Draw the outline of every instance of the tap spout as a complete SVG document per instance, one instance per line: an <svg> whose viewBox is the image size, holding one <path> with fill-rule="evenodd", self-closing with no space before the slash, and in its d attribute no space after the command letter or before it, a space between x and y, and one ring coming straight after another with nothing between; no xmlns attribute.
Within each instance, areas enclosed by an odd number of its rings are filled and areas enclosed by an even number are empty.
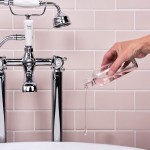
<svg viewBox="0 0 150 150"><path fill-rule="evenodd" d="M4 38L0 41L0 47L2 47L7 41L12 40L25 40L25 36L23 35L15 34L17 35L10 35Z"/></svg>
<svg viewBox="0 0 150 150"><path fill-rule="evenodd" d="M33 80L33 76L35 65L36 60L35 59L32 52L33 52L33 48L29 46L26 46L25 51L25 52L22 62L23 60L23 64L25 75L25 82L22 88L22 91L25 92L37 92L37 88L36 85Z"/></svg>

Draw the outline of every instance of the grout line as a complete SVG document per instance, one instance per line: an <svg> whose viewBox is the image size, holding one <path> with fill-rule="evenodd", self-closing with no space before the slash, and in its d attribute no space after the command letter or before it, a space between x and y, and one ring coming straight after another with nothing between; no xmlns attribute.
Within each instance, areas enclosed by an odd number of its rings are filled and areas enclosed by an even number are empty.
<svg viewBox="0 0 150 150"><path fill-rule="evenodd" d="M76 0L74 0L74 10L77 10L77 4Z"/></svg>
<svg viewBox="0 0 150 150"><path fill-rule="evenodd" d="M134 113L136 110L136 98L135 100L136 91L134 91Z"/></svg>
<svg viewBox="0 0 150 150"><path fill-rule="evenodd" d="M112 112L112 113L116 111L118 112L116 113L120 112L118 113L122 112L120 113L125 112L123 113L130 112L134 112L133 108L132 111L130 108L129 110L127 109L122 110L124 109L98 109L94 110L92 109L88 109L89 112ZM144 112L150 113L150 110L137 110L136 113L146 113ZM79 109L77 110L73 110L76 112L84 112L84 109ZM72 110L64 110L67 111L74 111ZM43 111L44 111L44 110L43 109Z"/></svg>
<svg viewBox="0 0 150 150"><path fill-rule="evenodd" d="M107 129L109 130L105 129L106 130L98 129L89 129L88 132L95 132L93 131L98 132L112 132L115 130L111 129ZM23 132L33 132L33 130L15 130L16 133ZM52 129L48 129L44 130L35 130L35 132L50 132L51 130ZM133 132L133 130L117 130L117 132ZM74 132L74 130L72 129L63 129L63 131L68 132ZM82 132L85 130L83 129L77 129L76 132ZM150 132L150 130L143 130L140 132L144 132L142 131L146 132ZM10 130L11 131L8 130L8 132L11 132L9 131L14 132Z"/></svg>
<svg viewBox="0 0 150 150"><path fill-rule="evenodd" d="M76 112L74 110L74 131L76 131Z"/></svg>
<svg viewBox="0 0 150 150"><path fill-rule="evenodd" d="M136 142L136 131L134 131L134 145L135 149L137 145Z"/></svg>
<svg viewBox="0 0 150 150"><path fill-rule="evenodd" d="M33 45L34 49L36 49L35 45L36 37L36 33L34 29L33 30Z"/></svg>
<svg viewBox="0 0 150 150"><path fill-rule="evenodd" d="M136 30L136 26L135 22L136 14L134 9L134 21L133 19L134 23L134 32Z"/></svg>
<svg viewBox="0 0 150 150"><path fill-rule="evenodd" d="M16 136L15 132L13 132L13 142L15 142L15 138Z"/></svg>
<svg viewBox="0 0 150 150"><path fill-rule="evenodd" d="M13 130L15 131L9 130L11 131L8 130L9 133L10 131L13 132L17 133L24 132L33 132L32 128L31 130ZM34 132L51 132L51 129L41 130L43 129L39 130L35 130ZM71 131L73 130L68 130Z"/></svg>
<svg viewBox="0 0 150 150"><path fill-rule="evenodd" d="M96 51L93 52L94 56L94 69L96 69Z"/></svg>
<svg viewBox="0 0 150 150"><path fill-rule="evenodd" d="M96 143L96 131L94 131L94 143Z"/></svg>
<svg viewBox="0 0 150 150"><path fill-rule="evenodd" d="M96 111L96 91L94 91L94 111ZM89 92L89 91L88 90L88 92Z"/></svg>
<svg viewBox="0 0 150 150"><path fill-rule="evenodd" d="M13 112L15 109L15 91L13 91Z"/></svg>
<svg viewBox="0 0 150 150"><path fill-rule="evenodd" d="M115 1L115 9L118 11L133 11L133 9L137 11L148 11L149 13L150 9L146 8L142 9L144 8L139 9L141 8L117 8L117 4L116 0ZM75 10L82 11L91 11L94 9L92 8L87 8L89 9L83 8L77 8L77 5L76 0L74 2L75 7L73 8L63 8L63 11L71 11ZM93 8L97 11L114 11L114 8L107 8L109 9L103 8ZM56 10L52 8L47 8L47 10L52 11L54 11L55 13ZM10 12L10 11L7 7L6 9L4 8L5 9L0 9L1 10L5 10L6 11L7 10L9 14ZM14 10L21 11L25 9L17 8ZM44 10L42 9L36 9L39 10Z"/></svg>
<svg viewBox="0 0 150 150"><path fill-rule="evenodd" d="M73 90L77 89L76 88L76 71L74 71L74 89Z"/></svg>
<svg viewBox="0 0 150 150"><path fill-rule="evenodd" d="M76 50L76 31L74 31L74 50Z"/></svg>
<svg viewBox="0 0 150 150"><path fill-rule="evenodd" d="M117 131L117 111L115 111L114 114L114 130Z"/></svg>
<svg viewBox="0 0 150 150"><path fill-rule="evenodd" d="M14 30L14 15L12 15L12 30Z"/></svg>
<svg viewBox="0 0 150 150"><path fill-rule="evenodd" d="M114 31L114 43L118 42L117 41L117 33L118 32ZM117 81L115 79L114 85L114 89L116 92L117 88ZM115 0L115 1L116 1L117 0Z"/></svg>
<svg viewBox="0 0 150 150"><path fill-rule="evenodd" d="M94 25L93 29L96 30L96 13L94 9L93 13L94 19L93 27Z"/></svg>
<svg viewBox="0 0 150 150"><path fill-rule="evenodd" d="M115 10L117 10L117 0L115 0Z"/></svg>
<svg viewBox="0 0 150 150"><path fill-rule="evenodd" d="M35 115L36 111L35 110L34 115L34 129L33 129L35 132L36 128L35 119L36 115L35 117L36 113Z"/></svg>

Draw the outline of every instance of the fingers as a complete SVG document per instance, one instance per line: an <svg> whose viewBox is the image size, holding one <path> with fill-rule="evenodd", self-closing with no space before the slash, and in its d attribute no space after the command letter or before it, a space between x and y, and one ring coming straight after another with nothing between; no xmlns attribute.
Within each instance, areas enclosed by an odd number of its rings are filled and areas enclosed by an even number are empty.
<svg viewBox="0 0 150 150"><path fill-rule="evenodd" d="M127 67L131 62L131 60L127 61L126 61L121 68L123 69Z"/></svg>
<svg viewBox="0 0 150 150"><path fill-rule="evenodd" d="M114 62L117 57L117 53L115 49L114 48L113 46L104 56L102 62L101 66L103 66L111 63Z"/></svg>
<svg viewBox="0 0 150 150"><path fill-rule="evenodd" d="M111 76L115 74L122 64L124 61L125 63L125 59L122 57L118 57L111 66L109 71L108 74L109 75Z"/></svg>

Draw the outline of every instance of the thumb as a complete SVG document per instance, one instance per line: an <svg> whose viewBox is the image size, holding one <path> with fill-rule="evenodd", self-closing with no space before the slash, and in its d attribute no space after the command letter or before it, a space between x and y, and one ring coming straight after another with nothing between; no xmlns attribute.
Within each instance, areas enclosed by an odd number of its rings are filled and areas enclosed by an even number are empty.
<svg viewBox="0 0 150 150"><path fill-rule="evenodd" d="M111 66L109 71L108 74L110 76L114 75L121 66L122 64L125 60L124 61L123 57L118 57Z"/></svg>

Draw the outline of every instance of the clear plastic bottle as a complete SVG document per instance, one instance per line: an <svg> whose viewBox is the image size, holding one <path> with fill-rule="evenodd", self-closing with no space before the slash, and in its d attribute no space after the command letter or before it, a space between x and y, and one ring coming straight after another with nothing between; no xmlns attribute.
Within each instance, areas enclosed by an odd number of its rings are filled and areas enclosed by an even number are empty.
<svg viewBox="0 0 150 150"><path fill-rule="evenodd" d="M121 67L119 69L113 76L109 76L108 74L110 67L113 64L110 64L103 66L98 70L95 70L92 75L91 78L90 78L86 80L85 81L84 86L85 88L89 88L95 85L99 85L102 86L113 81L114 80L123 76L124 76L124 75L129 73L139 67L138 66L138 65L136 61L135 60L134 58L133 60L128 63L128 62L123 63Z"/></svg>

